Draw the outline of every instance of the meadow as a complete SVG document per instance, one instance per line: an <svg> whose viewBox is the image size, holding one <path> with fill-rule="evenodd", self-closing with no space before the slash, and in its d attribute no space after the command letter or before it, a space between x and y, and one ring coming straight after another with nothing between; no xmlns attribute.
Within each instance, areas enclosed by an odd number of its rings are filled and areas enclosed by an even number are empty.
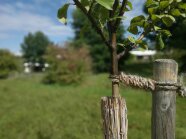
<svg viewBox="0 0 186 139"><path fill-rule="evenodd" d="M88 76L80 85L68 85L64 86L56 85L46 85L41 83L42 74L34 74L32 75L25 75L7 79L5 80L0 80L0 139L103 139L102 130L102 124L100 110L100 98L103 96L111 96L110 82L107 74L92 75ZM129 129L128 136L129 139L150 139L151 125L151 93L136 89L121 86L121 94L126 99L128 110ZM186 102L185 98L177 98L176 132L176 139L186 139Z"/></svg>

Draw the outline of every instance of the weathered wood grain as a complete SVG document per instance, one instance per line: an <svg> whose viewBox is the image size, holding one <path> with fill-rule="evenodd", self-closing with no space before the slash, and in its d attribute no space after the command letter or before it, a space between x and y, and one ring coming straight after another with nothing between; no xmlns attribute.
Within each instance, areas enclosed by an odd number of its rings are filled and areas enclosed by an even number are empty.
<svg viewBox="0 0 186 139"><path fill-rule="evenodd" d="M101 101L101 105L102 115L103 123L104 139L127 139L128 122L127 117L127 109L126 104L124 99L119 97L102 97Z"/></svg>
<svg viewBox="0 0 186 139"><path fill-rule="evenodd" d="M174 90L163 90L159 89L161 90L155 90L155 91L152 96L152 133L151 138L154 139L175 139L175 123L176 103L176 91ZM158 82L164 85L166 85L166 83L173 84L177 83L177 77L178 67L177 63L173 60L163 59L159 59L161 60L156 60L154 64L154 79Z"/></svg>

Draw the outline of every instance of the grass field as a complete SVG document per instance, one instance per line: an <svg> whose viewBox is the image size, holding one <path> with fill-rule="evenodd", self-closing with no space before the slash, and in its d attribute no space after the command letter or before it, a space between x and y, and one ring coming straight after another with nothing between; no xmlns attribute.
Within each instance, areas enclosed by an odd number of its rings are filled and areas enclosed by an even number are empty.
<svg viewBox="0 0 186 139"><path fill-rule="evenodd" d="M94 75L89 76L81 85L62 86L56 85L45 85L40 82L42 75L35 75L18 77L5 80L0 80L0 139L103 139L101 126L100 103L100 98L103 96L108 96L111 94L109 81L106 74ZM150 128L151 106L151 94L148 92L144 92L140 90L136 90L129 88L121 88L122 96L126 98L128 108L129 130L129 139L150 139ZM178 98L177 101L176 139L186 139L186 99Z"/></svg>

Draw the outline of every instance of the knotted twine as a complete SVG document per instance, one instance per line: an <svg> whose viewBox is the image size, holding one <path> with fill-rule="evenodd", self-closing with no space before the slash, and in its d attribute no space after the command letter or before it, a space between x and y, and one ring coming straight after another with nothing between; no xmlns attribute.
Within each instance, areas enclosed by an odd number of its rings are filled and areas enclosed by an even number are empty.
<svg viewBox="0 0 186 139"><path fill-rule="evenodd" d="M142 89L154 92L156 90L173 90L177 91L178 94L183 97L186 97L186 87L185 87L180 83L160 83L155 81L155 80L148 78L140 77L142 76L132 75L128 74L128 75L123 72L122 72L118 75L111 75L110 77L112 80L112 82L116 82L121 84L124 85Z"/></svg>

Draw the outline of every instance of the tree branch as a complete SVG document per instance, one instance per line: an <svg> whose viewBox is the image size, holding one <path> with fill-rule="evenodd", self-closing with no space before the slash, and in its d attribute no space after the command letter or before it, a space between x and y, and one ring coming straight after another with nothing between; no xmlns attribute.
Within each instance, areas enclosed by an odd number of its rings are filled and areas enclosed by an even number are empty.
<svg viewBox="0 0 186 139"><path fill-rule="evenodd" d="M94 6L95 0L93 0L88 11L88 14L91 14L92 8Z"/></svg>
<svg viewBox="0 0 186 139"><path fill-rule="evenodd" d="M112 46L111 42L112 38L112 34L114 31L114 21L109 20L107 23L107 25L109 36L109 42ZM115 1L112 8L113 8L113 9L109 11L109 19L112 19L113 18L118 6L119 6L119 0L115 0Z"/></svg>
<svg viewBox="0 0 186 139"><path fill-rule="evenodd" d="M129 0L123 0L122 3L122 5L119 12L118 17L120 17L124 15L126 6L128 1ZM117 31L118 28L122 19L121 18L117 18L114 26L114 30Z"/></svg>
<svg viewBox="0 0 186 139"><path fill-rule="evenodd" d="M132 43L133 44L129 44L129 47L126 48L121 52L117 55L118 60L124 56L126 54L133 49L137 48L137 45ZM137 40L138 41L140 41L146 36L147 32L143 32L139 37Z"/></svg>
<svg viewBox="0 0 186 139"><path fill-rule="evenodd" d="M103 31L101 29L97 24L93 17L91 15L81 3L77 0L73 0L75 4L87 17L92 24L92 25L95 29L98 34L99 34L106 45L107 46L110 48L110 45L108 41L104 35Z"/></svg>
<svg viewBox="0 0 186 139"><path fill-rule="evenodd" d="M117 8L119 5L119 0L115 0L113 7L112 14L111 12L111 17L114 17L115 11L116 13Z"/></svg>

